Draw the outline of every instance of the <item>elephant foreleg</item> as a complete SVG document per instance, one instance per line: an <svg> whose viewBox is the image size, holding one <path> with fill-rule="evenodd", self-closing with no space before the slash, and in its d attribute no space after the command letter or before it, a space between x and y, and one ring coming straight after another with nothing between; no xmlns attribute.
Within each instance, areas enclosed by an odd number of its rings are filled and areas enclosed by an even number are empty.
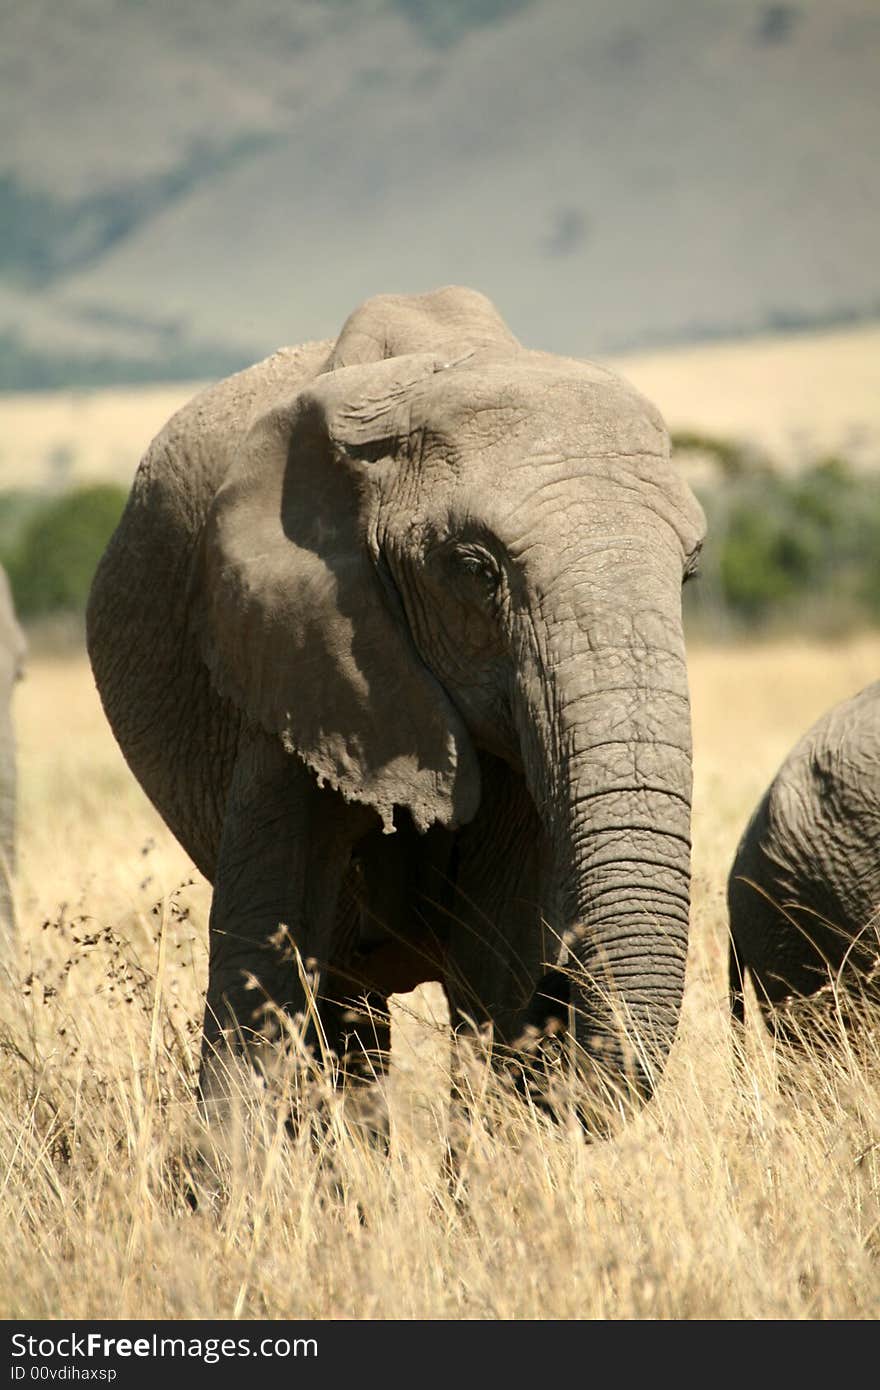
<svg viewBox="0 0 880 1390"><path fill-rule="evenodd" d="M329 956L339 888L349 860L351 848L372 815L366 808L346 805L334 792L319 788L307 768L265 733L253 732L241 745L231 784L215 876L210 922L210 952L200 1085L206 1100L225 1094L225 1072L230 1053L244 1053L256 1060L266 1042L277 1038L281 1015L310 1016L302 967L314 977L315 994L319 993L321 969ZM307 1028L307 1040L315 1041L314 1027Z"/></svg>

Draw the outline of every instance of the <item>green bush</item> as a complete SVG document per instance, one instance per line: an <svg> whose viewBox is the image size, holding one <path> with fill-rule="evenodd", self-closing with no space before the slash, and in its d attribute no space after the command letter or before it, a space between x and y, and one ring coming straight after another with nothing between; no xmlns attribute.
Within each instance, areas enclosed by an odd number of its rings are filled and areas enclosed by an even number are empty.
<svg viewBox="0 0 880 1390"><path fill-rule="evenodd" d="M716 484L699 492L708 520L708 539L703 553L701 581L685 588L686 614L690 628L714 635L781 626L790 631L820 628L833 631L880 621L880 474L855 473L841 458L825 458L796 474L737 468L729 463ZM18 611L25 618L83 612L96 565L124 507L126 490L111 484L96 484L49 497L38 492L12 491L0 495L0 560L7 566Z"/></svg>
<svg viewBox="0 0 880 1390"><path fill-rule="evenodd" d="M8 564L8 558L14 548L26 524L45 504L45 496L41 492L30 489L11 489L0 493L0 556Z"/></svg>
<svg viewBox="0 0 880 1390"><path fill-rule="evenodd" d="M31 493L26 502L10 500L10 494L0 500L0 519L6 514L19 515L20 523L10 538L8 525L2 557L8 572L17 610L25 619L63 612L80 612L84 610L91 582L100 557L120 517L127 495L125 490L113 484L96 484L79 487L62 495L36 501Z"/></svg>
<svg viewBox="0 0 880 1390"><path fill-rule="evenodd" d="M763 610L798 593L808 582L811 568L819 557L811 543L811 538L788 526L785 518L740 504L732 514L719 556L719 568L722 594L730 608L750 619L760 616Z"/></svg>
<svg viewBox="0 0 880 1390"><path fill-rule="evenodd" d="M689 601L689 608L701 625L718 622L752 628L779 622L798 629L817 625L841 628L880 619L880 474L856 474L839 458L827 458L791 476L769 473L726 478L700 494L710 528L704 554L702 593Z"/></svg>

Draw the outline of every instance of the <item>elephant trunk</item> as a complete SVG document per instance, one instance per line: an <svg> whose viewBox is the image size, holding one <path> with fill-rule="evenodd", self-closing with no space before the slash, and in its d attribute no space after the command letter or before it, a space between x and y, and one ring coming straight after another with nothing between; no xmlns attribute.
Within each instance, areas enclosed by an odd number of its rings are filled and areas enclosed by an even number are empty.
<svg viewBox="0 0 880 1390"><path fill-rule="evenodd" d="M532 710L532 729L546 730L528 763L537 773L529 778L533 797L543 811L557 863L557 918L563 944L559 962L569 977L579 1057L587 1070L600 1074L604 1083L648 1097L672 1043L678 1022L684 984L689 905L691 765L690 713L677 584L670 608L662 609L662 575L638 593L628 613L577 626L569 652L562 648L564 635L573 633L570 621L556 627L541 681L544 713Z"/></svg>

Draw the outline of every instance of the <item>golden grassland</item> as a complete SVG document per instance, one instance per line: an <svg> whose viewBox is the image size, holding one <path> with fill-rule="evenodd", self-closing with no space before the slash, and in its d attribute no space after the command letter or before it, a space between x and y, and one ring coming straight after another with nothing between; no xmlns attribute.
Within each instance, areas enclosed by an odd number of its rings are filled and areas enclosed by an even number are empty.
<svg viewBox="0 0 880 1390"><path fill-rule="evenodd" d="M873 323L848 328L798 334L769 334L750 339L705 343L649 353L629 354L610 363L659 406L672 430L696 428L724 439L745 439L764 448L771 458L789 467L828 453L838 453L859 466L876 468L880 459L880 327Z"/></svg>
<svg viewBox="0 0 880 1390"><path fill-rule="evenodd" d="M609 362L660 407L671 429L696 429L719 437L750 440L784 463L838 450L857 464L876 467L880 456L880 325L866 324L844 329L761 337L621 356ZM172 413L200 389L197 382L84 391L0 394L0 488L56 486L62 483L108 479L127 485L144 450Z"/></svg>
<svg viewBox="0 0 880 1390"><path fill-rule="evenodd" d="M397 1003L391 1084L392 1142L386 1154L332 1095L324 1097L322 1126L288 1135L276 1093L243 1092L243 1129L211 1186L192 1159L201 1128L193 1097L209 893L131 779L111 739L82 655L35 656L16 701L21 773L20 882L21 962L3 983L0 1005L0 1315L8 1317L753 1318L871 1318L880 1307L880 1042L871 1021L845 1044L790 1064L753 1023L745 1062L733 1066L726 1012L724 881L737 838L755 800L796 736L826 707L877 676L880 634L832 646L801 643L696 649L691 655L695 745L694 882L692 945L680 1036L653 1103L607 1142L587 1144L573 1124L552 1124L508 1096L476 1062L469 1071L475 1102L458 1124L459 1163L453 1178L442 1168L440 1135L448 1121L442 1022L414 1022L413 1012L440 1017L435 986ZM190 1181L202 1191L196 1211L186 1201Z"/></svg>

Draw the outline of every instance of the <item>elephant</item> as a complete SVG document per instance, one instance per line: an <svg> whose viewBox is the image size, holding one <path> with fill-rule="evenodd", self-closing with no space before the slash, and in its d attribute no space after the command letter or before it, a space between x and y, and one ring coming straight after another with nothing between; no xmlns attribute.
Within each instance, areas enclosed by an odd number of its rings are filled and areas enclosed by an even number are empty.
<svg viewBox="0 0 880 1390"><path fill-rule="evenodd" d="M485 1029L500 1053L526 1057L530 1040L569 1022L571 1047L594 1073L646 1098L674 1039L682 996L688 933L691 775L690 709L681 616L681 583L695 570L706 520L672 462L660 413L623 380L597 365L522 347L486 296L450 286L421 295L377 295L353 311L336 339L287 348L201 394L174 416L149 448L93 583L87 610L88 649L106 713L131 770L213 888L201 1075L202 1096L220 1091L218 1057L265 1055L273 1017L305 1016L332 1054L373 1056L375 1021L364 1023L363 1001L383 1008L390 993L441 980L455 1027ZM318 1003L310 1006L300 955Z"/></svg>
<svg viewBox="0 0 880 1390"><path fill-rule="evenodd" d="M753 814L740 841L728 880L730 1001L733 1020L742 1025L745 1014L743 980L749 972L766 1022L777 1035L792 1040L811 1024L804 1018L793 1030L787 1017L792 1001L824 993L833 996L833 982L844 977L869 986L877 965L877 938L871 922L880 905L880 681L828 710L792 748Z"/></svg>
<svg viewBox="0 0 880 1390"><path fill-rule="evenodd" d="M14 686L23 673L26 650L25 638L17 621L7 575L0 566L0 962L11 955L15 932L13 881L15 869L16 755L11 711Z"/></svg>

